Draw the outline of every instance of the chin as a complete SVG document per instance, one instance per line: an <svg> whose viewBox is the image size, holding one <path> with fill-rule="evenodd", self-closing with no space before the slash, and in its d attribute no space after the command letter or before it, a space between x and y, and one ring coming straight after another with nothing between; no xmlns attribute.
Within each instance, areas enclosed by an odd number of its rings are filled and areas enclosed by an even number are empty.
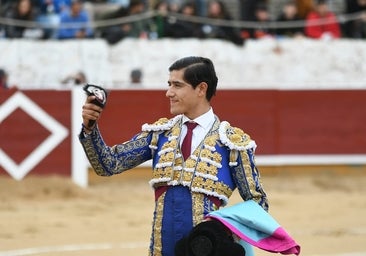
<svg viewBox="0 0 366 256"><path fill-rule="evenodd" d="M179 115L181 113L174 111L170 111L171 114L175 116L175 115Z"/></svg>
<svg viewBox="0 0 366 256"><path fill-rule="evenodd" d="M170 113L173 115L178 115L183 113L183 112L176 109L172 109L171 107Z"/></svg>

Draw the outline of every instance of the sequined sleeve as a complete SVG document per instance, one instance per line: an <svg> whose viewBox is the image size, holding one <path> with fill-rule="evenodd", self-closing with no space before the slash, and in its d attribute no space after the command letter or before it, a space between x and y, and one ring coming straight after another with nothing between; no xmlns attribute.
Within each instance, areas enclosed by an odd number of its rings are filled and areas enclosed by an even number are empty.
<svg viewBox="0 0 366 256"><path fill-rule="evenodd" d="M142 132L133 137L132 139L123 143L112 146L106 145L97 127L95 128L90 135L86 136L82 133L79 135L79 139L90 163L97 174L101 176L109 176L120 173L126 170L131 169L146 161L151 159L152 157L151 149L149 147L152 135L152 133L146 132Z"/></svg>
<svg viewBox="0 0 366 256"><path fill-rule="evenodd" d="M256 147L255 141L250 138L250 136L240 129L232 126L224 120L220 125L220 138L224 145L226 145L230 150L230 158L229 163L234 181L243 200L254 200L266 210L268 210L268 202L267 197L262 185L259 172L256 166L255 161L254 154Z"/></svg>
<svg viewBox="0 0 366 256"><path fill-rule="evenodd" d="M254 154L254 148L249 149L237 152L237 165L232 167L233 169L233 177L239 192L244 201L253 200L257 202L264 209L268 212L268 200L265 192L263 188L261 180L260 173L255 163Z"/></svg>

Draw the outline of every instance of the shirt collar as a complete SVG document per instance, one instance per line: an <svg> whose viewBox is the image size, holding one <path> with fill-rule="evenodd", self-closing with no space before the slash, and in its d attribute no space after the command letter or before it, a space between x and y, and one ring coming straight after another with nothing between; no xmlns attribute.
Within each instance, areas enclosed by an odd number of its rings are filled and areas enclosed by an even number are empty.
<svg viewBox="0 0 366 256"><path fill-rule="evenodd" d="M183 123L185 123L187 121L192 121L196 122L199 126L203 127L205 130L210 128L212 125L215 119L215 116L212 107L210 107L210 109L205 113L198 117L193 120L191 120L183 114Z"/></svg>

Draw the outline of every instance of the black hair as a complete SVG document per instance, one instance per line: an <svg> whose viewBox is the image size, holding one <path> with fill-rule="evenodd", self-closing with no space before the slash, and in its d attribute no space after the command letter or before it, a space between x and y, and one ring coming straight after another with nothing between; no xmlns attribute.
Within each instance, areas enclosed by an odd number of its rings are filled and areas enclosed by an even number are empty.
<svg viewBox="0 0 366 256"><path fill-rule="evenodd" d="M169 67L169 71L185 69L183 76L184 81L190 84L195 89L201 82L205 82L208 86L206 94L206 98L209 102L216 93L216 91L218 80L215 70L214 66L211 60L207 58L194 56L182 58L176 61Z"/></svg>
<svg viewBox="0 0 366 256"><path fill-rule="evenodd" d="M194 15L198 14L197 13L197 7L194 1L188 1L184 3L180 8L180 12L182 13L185 7L186 8L192 8L194 11Z"/></svg>
<svg viewBox="0 0 366 256"><path fill-rule="evenodd" d="M5 70L4 69L0 69L0 79L3 79L1 78L6 77L7 74Z"/></svg>

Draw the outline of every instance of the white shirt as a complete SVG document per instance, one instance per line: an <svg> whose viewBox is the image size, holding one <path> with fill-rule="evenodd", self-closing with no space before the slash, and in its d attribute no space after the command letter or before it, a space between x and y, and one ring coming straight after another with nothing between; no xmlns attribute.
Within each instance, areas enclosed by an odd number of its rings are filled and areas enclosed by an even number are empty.
<svg viewBox="0 0 366 256"><path fill-rule="evenodd" d="M193 130L191 149L192 153L198 146L205 137L212 127L215 121L215 116L212 107L211 107L209 111L198 117L193 120L191 120L187 117L184 114L183 119L183 123L182 127L180 145L182 145L183 140L187 132L187 126L183 124L187 121L193 121L197 123L198 124Z"/></svg>

